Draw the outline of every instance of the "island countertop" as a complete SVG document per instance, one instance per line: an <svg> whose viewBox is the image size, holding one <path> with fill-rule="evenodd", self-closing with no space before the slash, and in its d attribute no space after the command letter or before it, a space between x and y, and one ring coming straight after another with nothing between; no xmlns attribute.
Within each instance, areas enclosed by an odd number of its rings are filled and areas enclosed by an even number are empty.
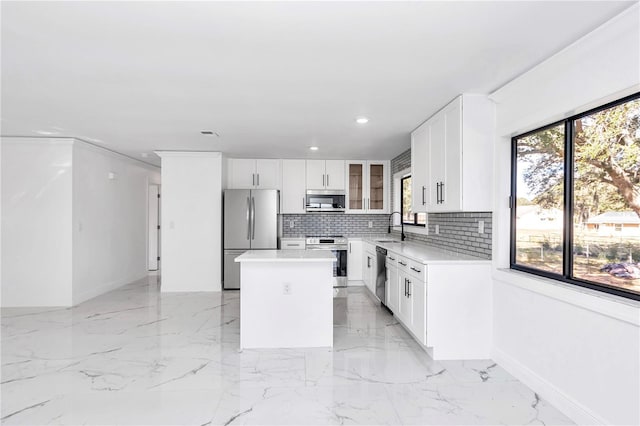
<svg viewBox="0 0 640 426"><path fill-rule="evenodd" d="M334 262L337 258L328 250L250 250L235 258L235 262Z"/></svg>

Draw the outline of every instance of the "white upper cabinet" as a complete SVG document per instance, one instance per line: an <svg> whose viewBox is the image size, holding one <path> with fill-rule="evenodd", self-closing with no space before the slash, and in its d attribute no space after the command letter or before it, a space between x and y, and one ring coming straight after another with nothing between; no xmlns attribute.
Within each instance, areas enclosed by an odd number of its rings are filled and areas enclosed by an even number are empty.
<svg viewBox="0 0 640 426"><path fill-rule="evenodd" d="M325 160L306 160L306 187L309 189L325 189L326 180L325 167Z"/></svg>
<svg viewBox="0 0 640 426"><path fill-rule="evenodd" d="M305 206L306 186L305 176L306 174L306 160L292 160L284 159L282 162L281 209L281 213L288 214L300 214L306 212Z"/></svg>
<svg viewBox="0 0 640 426"><path fill-rule="evenodd" d="M415 211L440 212L471 211L490 211L492 207L492 181L493 177L492 144L494 136L494 105L485 95L463 95L456 98L412 133L412 206Z"/></svg>
<svg viewBox="0 0 640 426"><path fill-rule="evenodd" d="M321 190L325 189L338 190L345 190L344 161L340 160L306 160L306 187L310 190Z"/></svg>
<svg viewBox="0 0 640 426"><path fill-rule="evenodd" d="M424 123L411 134L411 172L412 194L412 212L426 212L427 206L427 197L429 193L429 179L428 166L429 168L428 156L430 133L430 128L428 123Z"/></svg>
<svg viewBox="0 0 640 426"><path fill-rule="evenodd" d="M230 158L227 165L228 189L280 189L280 159L240 159Z"/></svg>
<svg viewBox="0 0 640 426"><path fill-rule="evenodd" d="M228 175L228 187L231 189L251 189L255 187L255 159L228 159L227 167Z"/></svg>
<svg viewBox="0 0 640 426"><path fill-rule="evenodd" d="M347 179L346 192L346 213L389 213L389 161L347 161L345 166Z"/></svg>
<svg viewBox="0 0 640 426"><path fill-rule="evenodd" d="M341 190L345 190L345 171L344 166L345 162L341 160L326 160L325 165L327 180L326 189Z"/></svg>

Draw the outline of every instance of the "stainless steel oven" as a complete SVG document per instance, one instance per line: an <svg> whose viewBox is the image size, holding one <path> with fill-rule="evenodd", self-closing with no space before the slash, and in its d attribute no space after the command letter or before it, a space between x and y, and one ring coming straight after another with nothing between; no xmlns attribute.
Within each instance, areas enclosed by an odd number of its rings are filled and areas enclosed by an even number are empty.
<svg viewBox="0 0 640 426"><path fill-rule="evenodd" d="M307 236L306 241L306 250L330 250L336 258L333 264L334 287L347 287L347 252L348 246L346 238L341 236Z"/></svg>

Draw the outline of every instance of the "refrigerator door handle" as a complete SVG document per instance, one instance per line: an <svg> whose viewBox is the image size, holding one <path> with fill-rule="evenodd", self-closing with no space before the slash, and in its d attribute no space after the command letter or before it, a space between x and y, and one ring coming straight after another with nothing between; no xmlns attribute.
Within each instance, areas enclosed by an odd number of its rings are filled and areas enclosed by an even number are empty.
<svg viewBox="0 0 640 426"><path fill-rule="evenodd" d="M250 197L247 197L247 207L246 211L247 225L247 240L251 240L251 210Z"/></svg>
<svg viewBox="0 0 640 426"><path fill-rule="evenodd" d="M251 232L252 236L251 239L254 240L255 238L255 199L252 195L251 199L252 205L251 204L252 220L252 228Z"/></svg>

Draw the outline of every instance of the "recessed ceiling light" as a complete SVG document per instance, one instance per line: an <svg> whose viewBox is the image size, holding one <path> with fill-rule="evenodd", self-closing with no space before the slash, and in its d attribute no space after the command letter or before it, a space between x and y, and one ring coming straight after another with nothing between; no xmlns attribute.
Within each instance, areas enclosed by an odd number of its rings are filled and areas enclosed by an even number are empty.
<svg viewBox="0 0 640 426"><path fill-rule="evenodd" d="M219 133L209 130L202 130L201 133L203 135L210 136L214 136L218 137L220 136Z"/></svg>
<svg viewBox="0 0 640 426"><path fill-rule="evenodd" d="M319 148L320 147L314 146L310 146L309 149L313 151L317 151Z"/></svg>
<svg viewBox="0 0 640 426"><path fill-rule="evenodd" d="M358 124L365 124L369 122L369 119L366 117L359 117L355 119Z"/></svg>

